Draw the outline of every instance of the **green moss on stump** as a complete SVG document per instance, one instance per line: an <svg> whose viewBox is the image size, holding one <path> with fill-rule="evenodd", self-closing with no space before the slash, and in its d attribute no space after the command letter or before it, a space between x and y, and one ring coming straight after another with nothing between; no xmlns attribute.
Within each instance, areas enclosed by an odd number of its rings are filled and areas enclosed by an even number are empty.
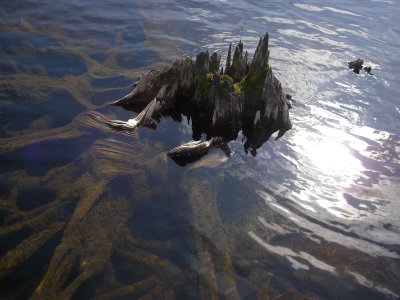
<svg viewBox="0 0 400 300"><path fill-rule="evenodd" d="M221 75L214 72L207 73L197 84L195 92L195 99L200 102L206 101L210 96L210 90L215 83L216 92L215 90L217 96L223 96L233 92L244 92L245 94L246 102L249 109L261 110L260 102L261 103L262 92L264 83L268 70L267 68L264 68L257 73L245 75L240 82L235 82L233 78L226 74Z"/></svg>
<svg viewBox="0 0 400 300"><path fill-rule="evenodd" d="M215 73L209 72L199 81L196 87L194 98L201 102L209 97L211 85L212 85L212 81Z"/></svg>
<svg viewBox="0 0 400 300"><path fill-rule="evenodd" d="M219 96L224 96L234 91L234 82L232 78L230 76L226 75L222 75L219 77L219 81L216 82L216 95Z"/></svg>
<svg viewBox="0 0 400 300"><path fill-rule="evenodd" d="M267 73L267 69L266 68L254 74L249 74L242 79L239 84L240 85L240 89L245 92L246 99L250 101L256 101L256 100L261 98L264 81Z"/></svg>

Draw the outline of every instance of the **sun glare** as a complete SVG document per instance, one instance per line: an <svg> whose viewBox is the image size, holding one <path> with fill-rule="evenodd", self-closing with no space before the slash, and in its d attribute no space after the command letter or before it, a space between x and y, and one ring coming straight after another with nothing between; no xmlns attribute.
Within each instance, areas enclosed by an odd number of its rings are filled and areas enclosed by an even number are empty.
<svg viewBox="0 0 400 300"><path fill-rule="evenodd" d="M340 184L347 183L351 183L360 176L363 169L364 169L361 163L351 152L348 142L343 137L343 133L336 130L330 130L330 132L322 137L322 135L317 138L310 132L298 133L295 138L295 150L300 156L301 164L305 172L314 177L319 178L326 183L327 182Z"/></svg>

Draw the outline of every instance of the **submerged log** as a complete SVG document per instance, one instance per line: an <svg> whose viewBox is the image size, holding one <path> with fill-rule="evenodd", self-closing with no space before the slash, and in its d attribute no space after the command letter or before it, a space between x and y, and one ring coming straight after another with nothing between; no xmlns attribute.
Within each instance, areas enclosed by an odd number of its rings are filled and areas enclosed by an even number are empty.
<svg viewBox="0 0 400 300"><path fill-rule="evenodd" d="M222 138L218 137L214 137L209 140L204 142L198 141L191 141L174 148L167 153L171 157L188 157L207 154L209 151L213 146L217 147L223 143L223 142Z"/></svg>
<svg viewBox="0 0 400 300"><path fill-rule="evenodd" d="M203 141L191 141L174 148L168 152L168 156L169 156L177 163L182 166L195 161L205 155L209 153L212 148L220 148L224 152L227 157L230 157L231 153L230 147L225 143L221 137L212 137L210 140L202 142Z"/></svg>
<svg viewBox="0 0 400 300"><path fill-rule="evenodd" d="M126 121L113 120L108 123L115 129L133 130L151 121L151 116L177 107L183 103L189 103L195 105L198 111L202 111L209 115L210 124L206 125L213 133L207 137L212 145L212 137L217 135L221 137L219 128L227 128L236 133L243 128L247 133L257 129L267 135L261 140L268 140L272 133L278 131L278 138L292 127L290 119L288 102L279 81L273 74L269 64L269 54L268 45L269 37L268 32L259 42L252 61L248 62L248 55L246 51L243 55L243 44L240 40L231 59L231 46L230 44L224 72L220 65L220 56L216 53L201 52L194 60L188 58L175 61L172 66L164 66L158 69L153 69L142 77L132 92L121 99L117 100L114 105L128 106L139 102L150 103L136 118ZM194 152L194 146L201 148L198 144L190 144L190 152Z"/></svg>

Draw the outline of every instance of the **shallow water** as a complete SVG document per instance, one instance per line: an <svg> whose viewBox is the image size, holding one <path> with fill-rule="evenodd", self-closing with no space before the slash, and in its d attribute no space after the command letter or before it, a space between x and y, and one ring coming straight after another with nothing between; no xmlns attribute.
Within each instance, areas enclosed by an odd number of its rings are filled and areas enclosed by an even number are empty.
<svg viewBox="0 0 400 300"><path fill-rule="evenodd" d="M94 4L80 1L44 1L3 1L0 10L0 291L3 299L89 298L130 299L139 297L190 299L194 298L265 299L272 298L383 299L400 297L400 135L400 80L398 73L400 38L398 23L400 4L395 1L276 2L272 1L164 1L154 2L98 1ZM192 56L203 50L216 51L225 57L230 42L243 41L251 57L259 39L267 30L270 35L270 65L284 88L296 101L291 112L293 128L277 141L271 139L258 148L255 156L245 153L241 135L229 144L235 153L228 159L217 150L194 163L181 167L165 155L168 150L190 140L192 136L191 123L161 117L156 130L142 128L130 134L111 131L101 120L105 118L128 119L133 113L107 104L129 92L136 77L160 63L168 63L179 57ZM352 73L347 67L347 62L359 57L364 58L373 75Z"/></svg>

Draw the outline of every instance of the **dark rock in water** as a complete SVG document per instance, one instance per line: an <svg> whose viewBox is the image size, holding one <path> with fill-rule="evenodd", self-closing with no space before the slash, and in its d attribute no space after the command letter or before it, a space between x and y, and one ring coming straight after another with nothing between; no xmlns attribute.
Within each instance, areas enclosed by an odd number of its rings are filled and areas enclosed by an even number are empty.
<svg viewBox="0 0 400 300"><path fill-rule="evenodd" d="M362 68L362 66L364 62L364 60L357 58L359 59L357 59L353 61L348 62L348 64L349 68L353 70L355 73L359 74L359 72Z"/></svg>
<svg viewBox="0 0 400 300"><path fill-rule="evenodd" d="M369 66L367 66L363 67L364 61L365 60L360 59L356 59L356 60L349 62L348 63L349 68L353 70L356 74L359 74L360 70L362 70L363 69L367 74L372 75L371 70L372 72L372 68Z"/></svg>
<svg viewBox="0 0 400 300"><path fill-rule="evenodd" d="M258 148L277 130L279 139L286 131L292 128L288 110L291 106L291 102L283 92L280 82L273 74L269 65L268 32L259 42L252 61L248 62L248 53L243 51L243 44L241 40L236 47L232 58L232 46L230 44L225 69L220 68L220 56L216 53L201 52L194 60L188 58L175 61L172 66L163 66L153 70L142 76L131 93L113 103L128 108L138 102L148 103L147 107L135 118L127 121L112 120L107 123L115 129L134 130L151 122L154 115L161 113L165 115L172 111L182 113L193 120L193 136L199 139L199 131L207 133L208 142L190 142L170 151L170 156L177 156L173 153L195 153L207 150L216 143L216 137L225 141L236 139L238 131L251 132L252 137L256 135L253 131L258 131L263 136L257 141L263 141L252 145L250 140L247 144Z"/></svg>
<svg viewBox="0 0 400 300"><path fill-rule="evenodd" d="M362 68L365 70L363 71L365 71L370 75L372 75L371 70L372 72L372 68L369 66L367 67Z"/></svg>

